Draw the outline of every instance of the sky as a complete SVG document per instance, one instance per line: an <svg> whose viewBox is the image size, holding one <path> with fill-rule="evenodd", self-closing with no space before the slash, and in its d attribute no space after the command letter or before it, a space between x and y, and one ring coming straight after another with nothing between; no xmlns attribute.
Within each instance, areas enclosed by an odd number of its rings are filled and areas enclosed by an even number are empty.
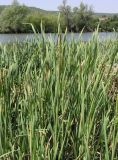
<svg viewBox="0 0 118 160"><path fill-rule="evenodd" d="M87 4L90 5L92 5L95 12L102 13L100 12L105 13L118 13L118 0L68 0L68 4L72 6L72 7L77 6L79 6L80 2L82 1ZM61 3L62 5L62 0L17 0L20 2L18 3L24 4L28 6L32 6L46 10L58 10L58 7ZM7 5L12 3L12 0L0 0L0 5Z"/></svg>

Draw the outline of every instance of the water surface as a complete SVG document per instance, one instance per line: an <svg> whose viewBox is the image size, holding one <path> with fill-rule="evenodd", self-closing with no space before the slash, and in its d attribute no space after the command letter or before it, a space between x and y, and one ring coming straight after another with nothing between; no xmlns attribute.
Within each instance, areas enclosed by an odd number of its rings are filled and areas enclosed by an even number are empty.
<svg viewBox="0 0 118 160"><path fill-rule="evenodd" d="M0 34L0 43L5 43L19 41L23 42L24 41L27 39L30 40L34 38L34 34ZM97 35L99 35L99 39L101 40L112 39L116 39L118 35L117 33L111 32L101 32ZM80 38L80 33L68 33L66 38L68 42L69 41L70 41L73 36L74 41L75 40L79 40ZM91 39L93 34L94 33L86 32L88 33L83 33L81 37L82 42L83 41L87 41ZM50 39L50 37L55 41L57 38L57 34L55 33L48 34L50 33L46 34L45 33L46 39L46 40ZM41 38L41 34L39 34L39 38Z"/></svg>

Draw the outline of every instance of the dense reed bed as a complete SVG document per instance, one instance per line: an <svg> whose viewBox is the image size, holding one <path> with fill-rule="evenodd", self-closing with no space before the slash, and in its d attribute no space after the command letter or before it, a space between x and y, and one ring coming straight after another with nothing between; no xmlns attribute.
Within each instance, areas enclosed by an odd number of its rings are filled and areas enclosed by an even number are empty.
<svg viewBox="0 0 118 160"><path fill-rule="evenodd" d="M69 43L60 35L57 42L50 39L46 41L44 34L41 41L37 36L34 40L21 43L8 44L0 46L0 160L71 160L118 160L118 99L117 95L118 83L118 40L111 40L100 42L96 34L94 34L92 39L88 42L76 41L73 38Z"/></svg>

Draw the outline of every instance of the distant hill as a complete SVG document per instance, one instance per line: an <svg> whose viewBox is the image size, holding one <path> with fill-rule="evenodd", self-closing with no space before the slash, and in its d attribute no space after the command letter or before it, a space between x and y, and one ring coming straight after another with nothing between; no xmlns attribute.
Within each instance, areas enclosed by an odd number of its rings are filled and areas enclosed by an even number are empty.
<svg viewBox="0 0 118 160"><path fill-rule="evenodd" d="M34 7L28 7L33 11L38 11L42 13L49 13L54 14L58 14L58 11L49 11L38 8Z"/></svg>
<svg viewBox="0 0 118 160"><path fill-rule="evenodd" d="M39 11L40 13L47 14L47 13L54 14L58 14L58 11L49 11L38 8L34 7L28 7L32 10L30 11ZM95 15L100 17L103 16L109 16L118 15L118 13L95 13ZM8 5L0 5L0 14L4 8L10 6Z"/></svg>
<svg viewBox="0 0 118 160"><path fill-rule="evenodd" d="M109 16L110 17L114 15L118 15L118 13L95 13L95 15L100 17L103 16Z"/></svg>
<svg viewBox="0 0 118 160"><path fill-rule="evenodd" d="M29 7L31 11L38 11L45 14L49 13L52 14L58 14L58 11L47 11L39 8L33 7ZM0 13L7 7L9 7L9 5L0 5Z"/></svg>

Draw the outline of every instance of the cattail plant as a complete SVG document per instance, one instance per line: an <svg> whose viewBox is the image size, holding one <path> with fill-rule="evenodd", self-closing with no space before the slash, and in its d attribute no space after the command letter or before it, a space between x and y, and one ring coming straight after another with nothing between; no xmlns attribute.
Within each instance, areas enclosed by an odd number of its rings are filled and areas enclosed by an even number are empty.
<svg viewBox="0 0 118 160"><path fill-rule="evenodd" d="M113 160L118 159L118 99L116 89L118 92L118 85L114 85L113 78L117 81L118 75L118 71L113 72L113 66L118 63L118 40L107 40L101 43L96 32L92 39L85 43L81 41L76 41L72 38L69 43L66 40L66 32L64 36L60 33L60 27L59 29L58 38L56 43L51 37L47 42L44 32L41 41L38 36L35 32L36 37L32 41L18 42L11 44L0 45L0 159L19 160L27 159L32 160L67 160L71 159L82 160L82 159L89 160ZM112 91L113 85L115 86L115 92ZM115 100L111 100L113 96Z"/></svg>

